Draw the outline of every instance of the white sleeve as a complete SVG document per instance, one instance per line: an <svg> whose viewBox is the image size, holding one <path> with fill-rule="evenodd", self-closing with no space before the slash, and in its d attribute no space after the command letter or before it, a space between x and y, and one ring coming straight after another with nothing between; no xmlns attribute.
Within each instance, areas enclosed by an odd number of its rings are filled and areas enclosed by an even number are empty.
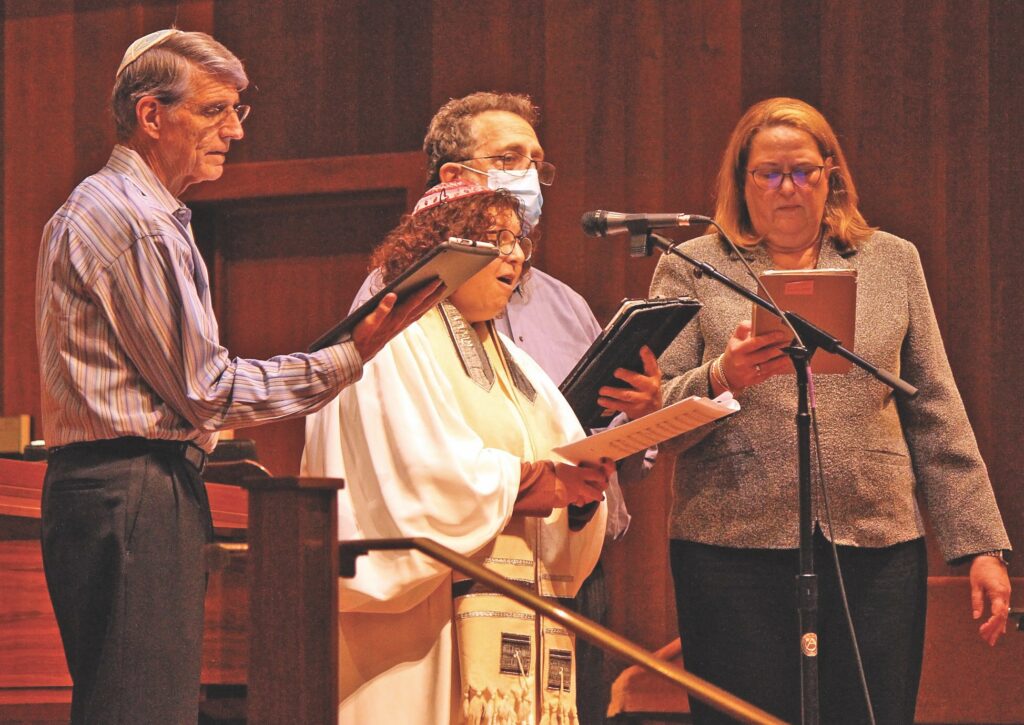
<svg viewBox="0 0 1024 725"><path fill-rule="evenodd" d="M482 440L469 428L455 402L451 386L433 359L431 348L419 324L413 325L387 345L366 367L363 378L308 422L305 468L312 475L346 475L345 493L340 498L342 533L363 538L427 537L466 556L486 546L508 524L518 494L521 460L508 452L484 447ZM342 611L402 612L415 605L439 585L448 583L450 570L422 554L398 551L374 552L357 560L357 577L340 581Z"/></svg>

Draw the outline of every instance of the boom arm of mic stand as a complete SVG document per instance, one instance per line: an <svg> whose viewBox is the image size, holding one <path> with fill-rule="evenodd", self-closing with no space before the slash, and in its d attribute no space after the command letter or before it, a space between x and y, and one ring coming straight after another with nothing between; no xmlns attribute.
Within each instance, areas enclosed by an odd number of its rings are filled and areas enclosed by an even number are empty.
<svg viewBox="0 0 1024 725"><path fill-rule="evenodd" d="M808 357L819 347L847 359L899 393L911 398L918 394L918 389L892 373L870 363L843 346L839 340L820 328L794 313L780 311L769 301L752 292L706 263L689 256L678 248L678 243L653 232L648 232L646 241L648 250L656 246L665 252L679 257L698 270L728 287L735 292L779 317L785 316L797 331L801 339L808 348Z"/></svg>

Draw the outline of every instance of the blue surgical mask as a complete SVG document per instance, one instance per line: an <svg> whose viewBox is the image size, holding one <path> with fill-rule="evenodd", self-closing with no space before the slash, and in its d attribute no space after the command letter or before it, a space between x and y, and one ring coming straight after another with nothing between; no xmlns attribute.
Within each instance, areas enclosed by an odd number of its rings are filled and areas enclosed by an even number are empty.
<svg viewBox="0 0 1024 725"><path fill-rule="evenodd" d="M487 186L491 189L505 189L512 193L518 198L524 220L530 229L534 228L540 219L543 200L537 170L531 167L525 171L511 172L500 169L491 169L487 171L488 182Z"/></svg>

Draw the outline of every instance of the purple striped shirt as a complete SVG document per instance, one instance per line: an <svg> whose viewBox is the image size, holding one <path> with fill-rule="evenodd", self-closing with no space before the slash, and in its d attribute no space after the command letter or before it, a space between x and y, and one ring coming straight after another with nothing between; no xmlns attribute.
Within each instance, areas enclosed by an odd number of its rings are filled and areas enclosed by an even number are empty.
<svg viewBox="0 0 1024 725"><path fill-rule="evenodd" d="M36 317L41 377L43 430L48 446L126 436L191 441L209 452L215 447L218 430L304 415L319 408L362 374L362 359L350 341L314 353L278 356L265 361L231 357L220 344L218 326L212 308L207 269L194 242L190 226L191 212L164 187L136 152L116 145L106 167L81 183L43 229L36 288Z"/></svg>

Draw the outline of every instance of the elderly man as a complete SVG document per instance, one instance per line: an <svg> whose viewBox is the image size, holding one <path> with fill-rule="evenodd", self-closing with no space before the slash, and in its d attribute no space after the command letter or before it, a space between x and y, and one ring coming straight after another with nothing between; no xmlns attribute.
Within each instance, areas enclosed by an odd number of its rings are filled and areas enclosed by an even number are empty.
<svg viewBox="0 0 1024 725"><path fill-rule="evenodd" d="M219 345L206 268L190 232L190 213L177 198L191 184L220 178L231 142L241 140L249 107L238 100L249 81L238 58L208 35L171 29L150 34L131 45L116 73L112 101L119 139L105 168L82 182L49 222L43 234L37 278L37 323L45 437L51 449L42 498L42 541L45 573L73 682L73 723L196 723L205 583L202 554L211 532L211 518L202 478L206 457L216 443L218 430L303 415L320 407L361 375L362 364L406 324L436 302L438 291L431 289L397 306L392 295L355 329L351 340L310 355L284 355L265 361L233 358Z"/></svg>
<svg viewBox="0 0 1024 725"><path fill-rule="evenodd" d="M535 130L539 112L528 96L508 93L479 92L450 101L441 107L430 122L423 147L427 157L427 187L458 179L493 188L506 188L518 196L527 226L534 227L539 223L543 201L541 186L553 183L556 167L547 161ZM567 285L533 266L510 300L504 314L495 320L497 328L535 359L554 382L562 382L602 329L584 299ZM621 369L618 374L627 387L602 387L600 403L610 412L637 418L661 408L660 374L655 357L645 347L642 352L644 375ZM603 722L607 695L602 676L603 662L601 649L582 641L577 644L580 722L584 725ZM574 606L584 615L603 622L608 601L600 562L577 595ZM608 537L617 538L624 533L630 520L616 479L608 486ZM373 272L359 291L353 306L363 303L373 292L377 277ZM634 475L639 473L638 461L632 461Z"/></svg>

